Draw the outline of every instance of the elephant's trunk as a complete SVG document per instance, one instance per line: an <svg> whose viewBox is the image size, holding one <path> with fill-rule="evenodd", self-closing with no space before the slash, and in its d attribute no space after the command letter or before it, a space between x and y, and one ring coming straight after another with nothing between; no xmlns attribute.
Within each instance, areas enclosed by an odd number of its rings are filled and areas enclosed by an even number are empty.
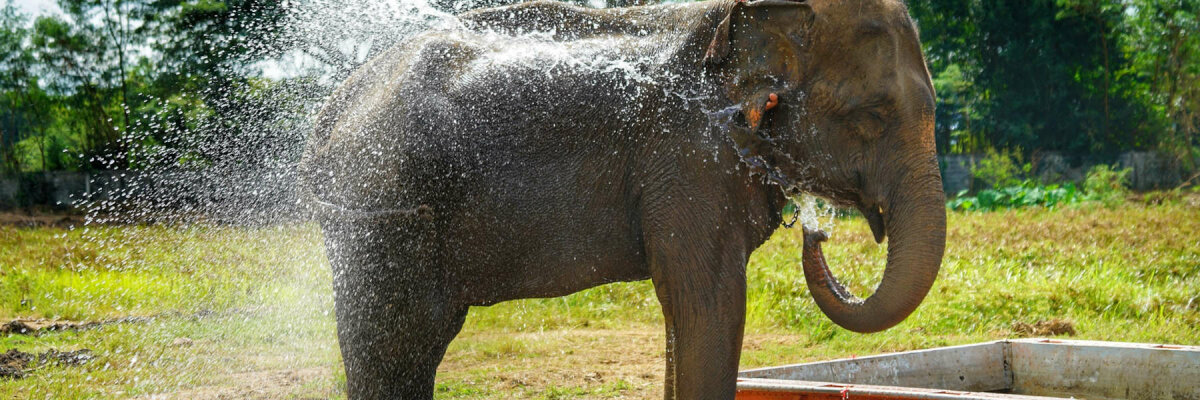
<svg viewBox="0 0 1200 400"><path fill-rule="evenodd" d="M853 295L830 273L819 243L826 239L825 233L805 230L803 266L808 287L820 309L834 322L846 329L862 333L878 332L898 324L914 311L928 293L938 274L945 246L945 207L940 175L934 161L932 168L922 164L921 173L905 175L887 199L882 218L876 215L876 221L883 221L889 239L887 261L883 278L875 293L864 300Z"/></svg>

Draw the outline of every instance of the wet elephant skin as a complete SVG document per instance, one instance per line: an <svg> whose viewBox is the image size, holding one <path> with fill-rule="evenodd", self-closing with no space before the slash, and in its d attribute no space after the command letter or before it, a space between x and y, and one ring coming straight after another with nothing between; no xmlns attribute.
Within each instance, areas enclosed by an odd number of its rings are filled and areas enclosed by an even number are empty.
<svg viewBox="0 0 1200 400"><path fill-rule="evenodd" d="M535 2L467 12L459 24L406 39L353 74L330 99L319 117L301 164L303 190L321 225L334 275L335 310L350 399L431 398L437 366L470 308L514 299L559 296L611 282L651 279L666 320L667 399L730 399L734 394L745 314L747 258L779 227L786 192L809 192L864 212L878 240L889 240L888 263L880 288L866 300L849 295L825 267L817 232L806 235L804 263L809 286L819 307L835 322L853 331L872 332L900 323L921 301L936 277L944 246L945 215L933 144L933 91L912 21L900 1L764 0L752 2L722 1L598 10L551 2Z"/></svg>

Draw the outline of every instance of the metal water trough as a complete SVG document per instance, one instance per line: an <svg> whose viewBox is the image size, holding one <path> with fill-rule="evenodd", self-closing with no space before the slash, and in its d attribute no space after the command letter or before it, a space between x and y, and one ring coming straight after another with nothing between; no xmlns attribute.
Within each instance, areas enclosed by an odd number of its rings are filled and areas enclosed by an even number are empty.
<svg viewBox="0 0 1200 400"><path fill-rule="evenodd" d="M1045 339L1022 339L1000 341L751 370L740 372L737 400L857 399L944 399L949 400L990 399L1150 399L1200 400L1200 346L1186 346Z"/></svg>

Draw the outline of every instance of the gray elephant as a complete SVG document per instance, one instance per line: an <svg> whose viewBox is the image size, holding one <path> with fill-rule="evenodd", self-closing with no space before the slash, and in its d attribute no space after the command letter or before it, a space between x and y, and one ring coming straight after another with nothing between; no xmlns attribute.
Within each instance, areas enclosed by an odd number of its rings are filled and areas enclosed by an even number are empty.
<svg viewBox="0 0 1200 400"><path fill-rule="evenodd" d="M317 210L333 270L338 334L351 398L431 398L437 366L471 307L515 299L560 296L606 283L651 279L665 316L667 337L666 399L730 399L734 394L745 316L747 258L779 227L788 194L805 191L863 212L878 241L890 240L883 281L869 299L854 298L829 272L820 250L821 232L807 233L803 261L808 285L819 307L837 324L857 332L881 331L904 320L926 296L939 271L945 240L944 197L934 147L934 93L913 22L901 0L720 1L598 10L551 2L534 2L465 13L459 26L427 32L394 47L361 68L333 95L318 119L302 163L303 184Z"/></svg>

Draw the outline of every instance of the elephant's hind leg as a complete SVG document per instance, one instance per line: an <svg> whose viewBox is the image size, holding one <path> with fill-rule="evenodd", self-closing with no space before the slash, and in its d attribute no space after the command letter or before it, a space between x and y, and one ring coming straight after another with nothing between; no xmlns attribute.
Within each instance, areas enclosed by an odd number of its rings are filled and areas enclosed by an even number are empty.
<svg viewBox="0 0 1200 400"><path fill-rule="evenodd" d="M324 223L323 228L334 275L335 308L339 341L346 373L349 399L432 399L435 373L449 343L460 330L468 308L452 301L446 270L433 262L434 245L427 222L411 221L393 225L384 224Z"/></svg>

